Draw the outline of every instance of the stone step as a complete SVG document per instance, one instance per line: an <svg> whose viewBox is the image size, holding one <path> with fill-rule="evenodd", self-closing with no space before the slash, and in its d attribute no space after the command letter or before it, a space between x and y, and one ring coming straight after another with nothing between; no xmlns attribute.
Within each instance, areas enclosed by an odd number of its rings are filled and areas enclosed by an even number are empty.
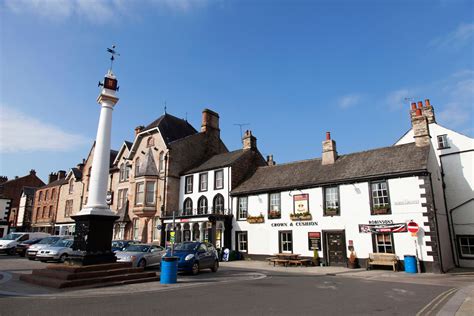
<svg viewBox="0 0 474 316"><path fill-rule="evenodd" d="M125 281L129 281L134 280L139 282L152 281L158 281L159 279L155 272L139 272L137 273L131 273L125 274L104 276L92 278L69 280L58 279L36 274L36 275L31 274L27 275L21 275L20 280L38 285L56 288L61 288L80 287L100 284L113 283Z"/></svg>
<svg viewBox="0 0 474 316"><path fill-rule="evenodd" d="M32 271L32 274L56 279L65 280L72 280L93 278L116 275L125 274L139 273L145 270L142 268L133 268L122 268L118 269L104 270L85 272L75 272L77 273L62 270L48 269L50 268L42 269L36 269Z"/></svg>
<svg viewBox="0 0 474 316"><path fill-rule="evenodd" d="M102 264L82 266L63 264L47 264L46 269L52 270L65 271L74 273L94 271L107 270L123 268L128 268L132 267L132 262L115 262L117 263Z"/></svg>

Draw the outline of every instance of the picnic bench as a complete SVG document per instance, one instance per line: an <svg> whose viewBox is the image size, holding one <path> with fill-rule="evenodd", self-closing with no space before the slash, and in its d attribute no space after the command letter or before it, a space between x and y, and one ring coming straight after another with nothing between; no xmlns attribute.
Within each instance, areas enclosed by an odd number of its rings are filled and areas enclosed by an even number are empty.
<svg viewBox="0 0 474 316"><path fill-rule="evenodd" d="M277 254L276 254L272 257L266 258L269 264L273 264L275 267L278 263L279 265L283 265L286 267L290 265L301 266L306 265L304 266L308 266L311 262L312 261L310 259L306 259L300 258L300 254L281 253Z"/></svg>
<svg viewBox="0 0 474 316"><path fill-rule="evenodd" d="M398 259L396 255L391 253L369 253L369 257L367 263L367 270L371 269L373 265L380 265L391 266L393 267L393 271L397 271Z"/></svg>

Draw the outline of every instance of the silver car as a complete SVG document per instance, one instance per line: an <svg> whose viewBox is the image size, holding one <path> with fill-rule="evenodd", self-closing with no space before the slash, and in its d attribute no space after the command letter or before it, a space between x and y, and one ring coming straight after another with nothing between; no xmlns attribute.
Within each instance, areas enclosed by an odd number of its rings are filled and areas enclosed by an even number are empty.
<svg viewBox="0 0 474 316"><path fill-rule="evenodd" d="M27 250L26 255L28 259L33 260L36 258L36 255L39 250L46 248L50 246L58 241L62 239L69 238L71 237L69 236L51 236L43 239L39 242L30 246Z"/></svg>
<svg viewBox="0 0 474 316"><path fill-rule="evenodd" d="M74 240L72 239L62 239L51 245L38 251L36 255L36 259L43 262L50 261L55 261L64 262L67 257L73 253L72 246Z"/></svg>
<svg viewBox="0 0 474 316"><path fill-rule="evenodd" d="M164 248L160 246L156 245L148 244L130 244L125 250L116 252L117 262L132 262L132 266L137 267L142 267L159 266L161 263L161 258L166 252Z"/></svg>

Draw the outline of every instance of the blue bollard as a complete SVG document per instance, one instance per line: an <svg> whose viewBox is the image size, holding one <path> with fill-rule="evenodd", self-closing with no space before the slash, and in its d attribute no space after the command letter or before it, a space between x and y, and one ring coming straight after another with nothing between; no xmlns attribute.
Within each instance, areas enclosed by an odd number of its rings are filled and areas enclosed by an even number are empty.
<svg viewBox="0 0 474 316"><path fill-rule="evenodd" d="M405 255L404 258L405 272L410 273L417 273L417 264L416 257L411 255Z"/></svg>

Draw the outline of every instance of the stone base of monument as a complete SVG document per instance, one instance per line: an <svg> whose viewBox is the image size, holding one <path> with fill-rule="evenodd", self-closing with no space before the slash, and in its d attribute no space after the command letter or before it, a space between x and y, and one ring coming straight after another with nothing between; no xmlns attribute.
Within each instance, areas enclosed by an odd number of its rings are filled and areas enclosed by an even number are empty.
<svg viewBox="0 0 474 316"><path fill-rule="evenodd" d="M20 280L38 285L60 289L78 287L99 287L146 282L160 281L155 271L146 271L142 268L133 268L131 263L120 263L102 264L96 265L78 266L59 264L50 264L44 269L34 269L31 274L24 274L20 276Z"/></svg>

